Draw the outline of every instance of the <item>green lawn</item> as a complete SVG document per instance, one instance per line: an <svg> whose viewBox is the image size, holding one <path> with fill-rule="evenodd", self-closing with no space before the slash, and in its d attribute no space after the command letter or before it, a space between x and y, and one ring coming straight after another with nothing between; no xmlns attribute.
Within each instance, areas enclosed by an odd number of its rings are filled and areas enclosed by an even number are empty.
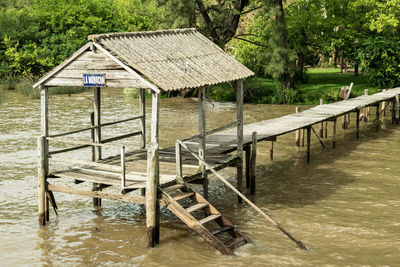
<svg viewBox="0 0 400 267"><path fill-rule="evenodd" d="M340 69L334 68L311 68L313 69L308 69L305 75L307 82L304 84L298 84L303 100L299 104L319 104L320 98L324 99L324 103L335 102L338 98L341 86L348 86L351 82L355 83L353 87L351 97L362 95L364 93L364 89L369 89L369 93L372 94L377 92L378 88L367 81L367 79L361 75L355 77L353 73L340 74ZM244 87L244 96L245 102L256 103L280 103L280 86L272 80L274 79L256 77L245 80ZM221 87L219 88L213 88L211 91L210 97L216 100L226 100L224 101L234 100L234 94L229 94L225 87L223 91Z"/></svg>

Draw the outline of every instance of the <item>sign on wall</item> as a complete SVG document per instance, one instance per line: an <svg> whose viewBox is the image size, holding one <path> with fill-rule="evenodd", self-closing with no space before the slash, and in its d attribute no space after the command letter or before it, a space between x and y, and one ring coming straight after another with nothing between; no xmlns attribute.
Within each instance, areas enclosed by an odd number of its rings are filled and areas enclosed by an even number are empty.
<svg viewBox="0 0 400 267"><path fill-rule="evenodd" d="M83 85L89 87L105 87L105 74L83 74Z"/></svg>

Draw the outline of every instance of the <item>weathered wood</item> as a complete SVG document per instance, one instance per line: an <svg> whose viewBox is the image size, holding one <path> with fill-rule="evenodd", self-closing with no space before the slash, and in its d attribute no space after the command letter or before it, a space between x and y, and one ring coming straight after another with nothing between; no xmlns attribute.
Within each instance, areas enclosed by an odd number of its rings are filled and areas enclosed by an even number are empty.
<svg viewBox="0 0 400 267"><path fill-rule="evenodd" d="M104 147L120 149L120 146L113 145L100 143L88 142L77 140L71 139L67 139L56 137L47 137L46 139L50 141L58 142L63 143L69 144L73 144L87 146Z"/></svg>
<svg viewBox="0 0 400 267"><path fill-rule="evenodd" d="M46 152L45 154L46 148L46 140L44 136L42 136L38 138L38 216L39 224L41 225L45 225L46 223L45 211L46 199L46 164Z"/></svg>
<svg viewBox="0 0 400 267"><path fill-rule="evenodd" d="M324 137L324 123L322 120L321 122L319 134L319 137L322 138ZM323 99L320 99L320 105L323 105Z"/></svg>
<svg viewBox="0 0 400 267"><path fill-rule="evenodd" d="M333 130L332 135L332 145L333 149L335 148L336 144L336 130L337 118L335 117L333 121L333 125L332 130Z"/></svg>
<svg viewBox="0 0 400 267"><path fill-rule="evenodd" d="M251 149L251 164L250 170L251 168L250 175L250 194L253 195L255 194L256 182L256 166L257 148L257 132L253 132L252 135L252 139L253 141ZM271 143L273 143L272 140Z"/></svg>
<svg viewBox="0 0 400 267"><path fill-rule="evenodd" d="M160 94L153 92L152 95L152 109L151 132L151 142L148 146L147 161L147 168L148 178L146 182L146 216L147 238L147 247L154 247L157 242L158 244L159 236L159 220L158 222L159 214L159 204L157 198L157 192L159 184L159 120L160 98Z"/></svg>
<svg viewBox="0 0 400 267"><path fill-rule="evenodd" d="M142 84L139 80L122 80L124 79L111 80L107 79L109 80L106 80L106 87L121 88L146 88L146 85ZM84 86L83 82L83 78L78 79L72 78L50 78L49 80L45 82L45 85L50 87L55 86Z"/></svg>
<svg viewBox="0 0 400 267"><path fill-rule="evenodd" d="M396 124L399 124L400 120L400 95L396 95L395 98L395 116Z"/></svg>
<svg viewBox="0 0 400 267"><path fill-rule="evenodd" d="M273 141L270 141L269 153L270 155L270 160L273 160L274 158L274 146Z"/></svg>
<svg viewBox="0 0 400 267"><path fill-rule="evenodd" d="M311 129L317 138L322 147L325 148L325 144L323 142L320 137L312 126L310 126Z"/></svg>
<svg viewBox="0 0 400 267"><path fill-rule="evenodd" d="M310 154L311 138L311 126L309 126L305 129L307 129L307 163L310 163Z"/></svg>
<svg viewBox="0 0 400 267"><path fill-rule="evenodd" d="M370 111L369 107L366 107L364 110L364 122L367 122L369 118ZM368 95L369 93L368 89L365 89L364 91L364 95Z"/></svg>
<svg viewBox="0 0 400 267"><path fill-rule="evenodd" d="M300 146L300 129L299 129L297 130L296 130L295 134L296 134L295 138L295 142L296 146ZM299 113L300 111L300 107L296 106L295 111L295 113Z"/></svg>
<svg viewBox="0 0 400 267"><path fill-rule="evenodd" d="M146 90L144 89L140 89L139 98L139 106L140 116L141 122L140 120L141 132L140 148L145 148L146 146L146 100L145 102Z"/></svg>
<svg viewBox="0 0 400 267"><path fill-rule="evenodd" d="M49 135L49 137L60 137L62 136L74 134L90 130L91 130L95 127L89 127L81 129L80 129L67 132L63 133Z"/></svg>
<svg viewBox="0 0 400 267"><path fill-rule="evenodd" d="M359 139L360 129L360 110L357 110L356 113L356 139Z"/></svg>
<svg viewBox="0 0 400 267"><path fill-rule="evenodd" d="M121 159L121 190L125 190L124 189L126 186L126 172L125 155L125 146L121 147L120 155Z"/></svg>
<svg viewBox="0 0 400 267"><path fill-rule="evenodd" d="M94 109L93 113L94 123L94 143L100 143L102 142L101 137L101 92L99 87L94 87ZM94 149L94 161L98 161L101 160L102 154L101 146L95 146ZM93 198L93 204L94 208L98 210L99 209L101 208L101 199L97 198ZM93 183L92 191L93 190L94 191L98 190L99 184L95 183Z"/></svg>
<svg viewBox="0 0 400 267"><path fill-rule="evenodd" d="M103 139L102 142L102 144L104 144L112 142L119 140L124 139L131 137L138 136L136 135L140 135L143 133L140 131L136 131L136 132L125 134L120 136L112 137L107 139Z"/></svg>
<svg viewBox="0 0 400 267"><path fill-rule="evenodd" d="M243 80L241 79L236 81L235 82L236 97L237 115L237 155L238 159L237 168L237 189L241 192L243 192ZM239 195L238 199L238 203L242 203L242 200Z"/></svg>
<svg viewBox="0 0 400 267"><path fill-rule="evenodd" d="M183 183L183 178L182 153L181 145L180 145L177 141L175 145L176 155L175 154L176 162L176 177L178 181L178 182Z"/></svg>
<svg viewBox="0 0 400 267"><path fill-rule="evenodd" d="M101 127L113 125L125 122L131 121L133 120L142 119L142 115L138 115L140 116L137 116L130 118L120 120L112 122L103 123L100 125Z"/></svg>
<svg viewBox="0 0 400 267"><path fill-rule="evenodd" d="M205 133L206 125L206 88L201 86L198 90L198 98L199 110L198 131L200 136L198 141L199 143L199 151L198 149L199 157L203 160L205 160L206 154L205 156L206 150L206 137ZM204 179L203 184L204 195L207 200L208 197L208 182L204 180L208 179L206 169L204 165L200 162L199 163L199 169L202 175L202 179Z"/></svg>
<svg viewBox="0 0 400 267"><path fill-rule="evenodd" d="M251 151L251 146L249 145L247 145L244 150L245 152L245 173L246 185L246 189L249 189L250 187L250 169Z"/></svg>
<svg viewBox="0 0 400 267"><path fill-rule="evenodd" d="M121 170L120 166L118 166L107 164L97 162L93 161L89 161L71 158L56 156L51 155L49 158L56 161L63 162L79 164L90 166L98 167L104 170L111 171L120 172Z"/></svg>
<svg viewBox="0 0 400 267"><path fill-rule="evenodd" d="M375 118L376 122L376 131L379 131L380 123L380 112L379 107L380 109L380 105L379 102L376 106L376 120Z"/></svg>
<svg viewBox="0 0 400 267"><path fill-rule="evenodd" d="M237 121L230 123L226 125L213 129L209 131L205 132L205 136L213 134L224 130L228 128L230 128L237 125ZM195 135L188 138L183 139L180 141L187 141L197 139L201 137L201 135L199 134L197 135Z"/></svg>
<svg viewBox="0 0 400 267"><path fill-rule="evenodd" d="M49 191L65 193L72 194L89 197L103 199L108 199L121 201L126 202L142 204L145 204L145 198L141 196L130 195L126 194L124 195L120 194L110 193L99 191L93 191L81 189L76 188L67 186L55 185L50 184L49 183L48 188Z"/></svg>

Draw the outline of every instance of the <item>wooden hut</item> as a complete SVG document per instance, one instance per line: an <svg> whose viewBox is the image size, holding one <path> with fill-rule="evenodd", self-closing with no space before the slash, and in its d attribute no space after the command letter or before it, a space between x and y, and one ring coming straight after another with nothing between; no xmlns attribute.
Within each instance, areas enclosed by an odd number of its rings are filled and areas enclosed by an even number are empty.
<svg viewBox="0 0 400 267"><path fill-rule="evenodd" d="M249 241L202 196L193 190L187 182L199 182L203 184L207 195L207 168L190 154L194 151L204 161L207 155L213 155L206 161L217 169L229 166L237 167L237 188L242 191L243 161L243 79L252 75L252 72L194 29L172 30L147 32L102 34L89 36L89 42L81 48L60 65L39 80L33 87L41 87L41 136L38 143L39 153L39 182L38 199L39 223L44 226L49 219L49 206L57 207L53 192L61 192L92 197L95 206L100 207L102 198L145 204L148 244L150 248L159 242L159 213L160 205L165 205L190 227L224 254L233 254L233 246ZM159 149L159 131L160 93L164 91L183 90L190 88L198 88L199 98L199 135L186 139L184 152L181 145L170 148ZM91 126L64 133L50 134L48 128L48 88L57 86L89 86L94 88L94 109ZM232 82L236 91L237 99L237 121L226 126L210 131L214 132L231 127L237 127L237 137L234 144L222 149L206 149L206 134L205 107L206 87L212 85L225 82ZM140 115L113 122L102 123L100 96L102 87L140 88ZM102 139L102 128L119 123L138 120L142 130L108 139ZM152 105L150 143L146 144L145 117L145 94L147 88L152 93ZM140 147L132 151L110 144L114 141L139 135L141 142ZM64 157L59 154L92 146L93 151L92 160ZM75 166L63 171L52 172L48 165L50 160L70 163ZM78 140L69 138L65 136L84 131L92 131L93 140ZM119 156L103 159L101 151L103 147L119 149ZM56 142L74 145L63 149L49 151L49 142ZM71 185L65 186L51 183L51 179L55 177L75 182ZM204 225L215 220L219 228L212 231ZM188 198L192 199L192 206L186 207L178 202ZM207 217L199 219L192 214L196 211L204 211ZM217 235L226 232L232 238L223 242ZM87 190L74 184L88 183L93 187ZM200 166L194 173L192 168L184 169L187 165L196 165ZM118 193L106 191L111 188L121 189ZM238 151L233 155L227 155L229 151ZM142 194L134 193L141 190Z"/></svg>

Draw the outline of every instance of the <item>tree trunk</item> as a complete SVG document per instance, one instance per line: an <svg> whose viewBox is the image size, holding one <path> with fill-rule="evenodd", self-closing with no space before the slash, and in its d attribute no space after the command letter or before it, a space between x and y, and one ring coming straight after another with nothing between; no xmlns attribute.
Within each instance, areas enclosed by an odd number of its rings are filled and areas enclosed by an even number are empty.
<svg viewBox="0 0 400 267"><path fill-rule="evenodd" d="M358 76L359 74L359 63L357 60L354 64L354 76Z"/></svg>
<svg viewBox="0 0 400 267"><path fill-rule="evenodd" d="M299 75L299 77L302 83L305 83L304 75L303 74L304 70L304 66L305 56L303 52L300 52L298 53L297 54L298 59L297 64L297 68Z"/></svg>
<svg viewBox="0 0 400 267"><path fill-rule="evenodd" d="M276 18L277 32L279 43L282 49L286 50L287 48L287 32L285 22L283 5L282 0L273 0L274 7L277 7ZM283 90L284 89L294 88L293 87L293 81L291 76L289 72L289 57L287 53L283 53L282 58L283 63L284 67L281 73L279 78L281 82Z"/></svg>

